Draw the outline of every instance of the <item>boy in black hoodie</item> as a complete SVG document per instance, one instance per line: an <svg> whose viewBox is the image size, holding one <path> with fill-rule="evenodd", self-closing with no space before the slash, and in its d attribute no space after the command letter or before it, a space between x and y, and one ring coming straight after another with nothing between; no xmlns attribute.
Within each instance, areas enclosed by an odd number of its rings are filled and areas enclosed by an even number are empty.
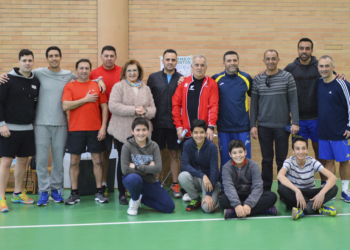
<svg viewBox="0 0 350 250"><path fill-rule="evenodd" d="M16 203L33 204L34 200L30 199L22 189L22 185L25 173L26 165L29 157L35 155L35 149L33 125L35 114L35 110L39 93L40 83L31 71L34 64L34 56L32 51L24 49L19 52L19 68L14 68L9 74L9 80L7 84L0 85L0 157L2 158L0 166L0 212L9 212L5 198L5 192L10 171L11 164L14 158L16 158L15 175L15 189L11 201Z"/></svg>
<svg viewBox="0 0 350 250"><path fill-rule="evenodd" d="M132 132L133 136L128 138L126 143L123 145L121 155L121 166L123 174L123 184L130 193L131 198L127 212L130 215L137 215L139 206L143 203L147 206L162 212L170 213L174 210L175 205L168 193L161 185L157 179L156 174L161 173L162 167L162 162L158 145L153 141L148 139L149 127L147 120L141 117L137 117L132 124Z"/></svg>
<svg viewBox="0 0 350 250"><path fill-rule="evenodd" d="M228 161L223 167L222 176L225 193L220 198L220 204L224 210L224 219L243 218L247 216L260 214L265 215L277 215L278 210L274 205L277 199L276 194L270 191L263 191L263 182L261 176L260 169L257 163L245 157L247 153L244 143L239 140L232 140L229 144L229 154L232 160Z"/></svg>

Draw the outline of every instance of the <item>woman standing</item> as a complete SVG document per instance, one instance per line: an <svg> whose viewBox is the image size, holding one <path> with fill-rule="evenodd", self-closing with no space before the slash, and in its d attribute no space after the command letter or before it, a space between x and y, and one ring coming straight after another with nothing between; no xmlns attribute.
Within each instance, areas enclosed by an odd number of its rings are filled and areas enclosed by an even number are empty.
<svg viewBox="0 0 350 250"><path fill-rule="evenodd" d="M134 59L129 59L122 68L121 77L120 75L121 82L113 86L110 96L109 103L109 109L112 114L108 129L108 133L114 136L115 147L118 152L117 179L118 181L119 201L121 205L128 205L125 193L125 188L122 182L122 178L121 163L120 159L122 146L132 134L130 128L133 121L136 117L145 117L148 121L150 125L150 128L152 128L150 121L155 116L156 110L152 94L148 86L141 81L144 75L144 70L138 61ZM151 129L149 135L149 139L151 139Z"/></svg>

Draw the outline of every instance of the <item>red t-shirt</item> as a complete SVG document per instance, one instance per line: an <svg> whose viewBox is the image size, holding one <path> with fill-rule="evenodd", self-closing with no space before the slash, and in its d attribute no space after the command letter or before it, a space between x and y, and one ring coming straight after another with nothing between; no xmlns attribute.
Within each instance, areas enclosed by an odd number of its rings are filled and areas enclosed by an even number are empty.
<svg viewBox="0 0 350 250"><path fill-rule="evenodd" d="M101 64L101 66L93 70L90 75L90 80L102 79L104 82L106 86L106 93L105 91L108 101L113 85L119 82L120 82L120 76L122 68L116 65L115 65L113 69L109 70L106 70Z"/></svg>
<svg viewBox="0 0 350 250"><path fill-rule="evenodd" d="M69 123L69 131L91 131L100 130L102 122L100 108L100 104L108 102L106 95L101 93L99 90L98 84L95 82L90 80L90 81L82 83L77 81L73 82L69 82L65 87L63 92L62 101L75 101L84 98L89 91L91 90L90 94L98 93L98 98L96 102L92 103L87 103L73 110L70 110Z"/></svg>

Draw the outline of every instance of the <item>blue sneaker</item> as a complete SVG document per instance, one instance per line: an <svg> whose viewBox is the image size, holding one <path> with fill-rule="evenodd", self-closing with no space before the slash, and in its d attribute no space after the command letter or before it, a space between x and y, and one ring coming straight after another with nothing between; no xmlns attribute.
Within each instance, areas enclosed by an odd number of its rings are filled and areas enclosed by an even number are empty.
<svg viewBox="0 0 350 250"><path fill-rule="evenodd" d="M262 215L264 215L269 216L267 215L276 216L278 213L278 208L275 206L273 206L268 209L264 210L259 213Z"/></svg>
<svg viewBox="0 0 350 250"><path fill-rule="evenodd" d="M225 209L224 212L224 218L225 220L237 218L237 216L235 210L236 209Z"/></svg>
<svg viewBox="0 0 350 250"><path fill-rule="evenodd" d="M350 203L350 191L348 190L346 191L342 191L341 196L341 200L343 200L348 203L349 201Z"/></svg>
<svg viewBox="0 0 350 250"><path fill-rule="evenodd" d="M38 202L37 203L38 206L46 206L48 202L49 196L48 192L42 192L40 196L40 198Z"/></svg>
<svg viewBox="0 0 350 250"><path fill-rule="evenodd" d="M54 202L59 203L63 203L64 201L63 197L61 196L57 190L52 190L50 195L51 197L54 201Z"/></svg>
<svg viewBox="0 0 350 250"><path fill-rule="evenodd" d="M293 207L292 210L292 219L295 220L300 219L298 218L304 217L304 215L303 210L299 208Z"/></svg>

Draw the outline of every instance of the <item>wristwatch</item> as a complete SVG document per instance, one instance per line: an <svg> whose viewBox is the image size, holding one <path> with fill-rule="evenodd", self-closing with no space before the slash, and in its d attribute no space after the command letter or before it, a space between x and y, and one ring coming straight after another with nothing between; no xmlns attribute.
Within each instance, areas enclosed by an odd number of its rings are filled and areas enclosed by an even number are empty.
<svg viewBox="0 0 350 250"><path fill-rule="evenodd" d="M214 131L215 130L215 126L211 125L207 127Z"/></svg>

